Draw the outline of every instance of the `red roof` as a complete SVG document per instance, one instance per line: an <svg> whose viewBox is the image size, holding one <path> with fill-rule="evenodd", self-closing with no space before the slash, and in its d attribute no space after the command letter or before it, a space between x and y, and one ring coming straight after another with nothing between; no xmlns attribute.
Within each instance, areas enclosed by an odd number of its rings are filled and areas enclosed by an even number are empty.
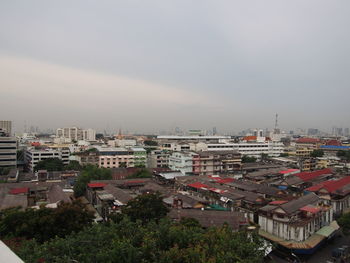
<svg viewBox="0 0 350 263"><path fill-rule="evenodd" d="M11 194L15 194L13 195L19 194L28 193L29 189L30 188L25 187L23 188L15 188L10 190L9 193Z"/></svg>
<svg viewBox="0 0 350 263"><path fill-rule="evenodd" d="M342 143L340 141L336 140L328 140L325 144L325 145L336 146L342 146Z"/></svg>
<svg viewBox="0 0 350 263"><path fill-rule="evenodd" d="M308 212L312 213L316 213L320 211L320 208L309 205L305 206L299 209L299 210Z"/></svg>
<svg viewBox="0 0 350 263"><path fill-rule="evenodd" d="M314 186L310 187L306 189L307 191L316 192L320 190L321 189L326 189L329 193L333 193L338 190L344 187L345 186L350 184L350 176L346 176L338 180L332 180L324 182L321 183Z"/></svg>
<svg viewBox="0 0 350 263"><path fill-rule="evenodd" d="M315 138L311 138L303 137L305 138L300 138L295 142L298 143L319 143L320 141L320 139Z"/></svg>
<svg viewBox="0 0 350 263"><path fill-rule="evenodd" d="M104 183L90 183L89 182L88 187L93 188L102 188L106 186L106 184Z"/></svg>
<svg viewBox="0 0 350 263"><path fill-rule="evenodd" d="M244 140L249 141L256 141L257 140L257 136L246 136L242 139Z"/></svg>
<svg viewBox="0 0 350 263"><path fill-rule="evenodd" d="M299 177L300 179L304 181L304 182L309 181L318 177L319 176L327 174L331 174L334 172L329 168L324 169L310 172L303 172L295 174L294 175Z"/></svg>
<svg viewBox="0 0 350 263"><path fill-rule="evenodd" d="M124 184L143 184L146 182L143 180L128 180L130 181L125 181Z"/></svg>
<svg viewBox="0 0 350 263"><path fill-rule="evenodd" d="M280 205L288 202L289 201L281 200L276 200L269 203L271 205Z"/></svg>
<svg viewBox="0 0 350 263"><path fill-rule="evenodd" d="M234 181L236 179L232 178L221 178L217 180L216 181L216 182L221 184L230 183Z"/></svg>
<svg viewBox="0 0 350 263"><path fill-rule="evenodd" d="M210 188L208 186L199 182L195 182L191 184L188 184L188 186L199 189L204 188Z"/></svg>

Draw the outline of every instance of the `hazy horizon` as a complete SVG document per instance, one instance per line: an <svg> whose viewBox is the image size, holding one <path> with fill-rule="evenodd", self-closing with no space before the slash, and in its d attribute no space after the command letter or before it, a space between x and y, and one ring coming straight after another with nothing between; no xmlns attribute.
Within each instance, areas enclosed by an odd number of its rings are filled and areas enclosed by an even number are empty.
<svg viewBox="0 0 350 263"><path fill-rule="evenodd" d="M329 132L332 126L350 127L350 122L347 111L349 107L350 60L349 1L343 0L328 1L320 0L282 2L277 0L229 1L150 1L12 1L0 2L0 120L13 120L14 131L22 131L24 127L37 126L42 129L75 126L99 130L153 132L180 127L184 129L211 129L215 126L220 133L236 132L249 128L274 128L275 113L279 113L279 128L288 131L295 128L317 128Z"/></svg>

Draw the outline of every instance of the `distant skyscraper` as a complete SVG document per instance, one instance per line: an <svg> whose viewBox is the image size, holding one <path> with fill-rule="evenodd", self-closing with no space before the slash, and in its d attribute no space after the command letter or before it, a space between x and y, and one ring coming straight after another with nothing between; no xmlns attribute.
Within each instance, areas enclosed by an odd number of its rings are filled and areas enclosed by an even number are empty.
<svg viewBox="0 0 350 263"><path fill-rule="evenodd" d="M319 130L314 128L309 128L308 131L308 135L317 135L319 132Z"/></svg>
<svg viewBox="0 0 350 263"><path fill-rule="evenodd" d="M217 135L217 128L215 127L214 126L212 131L213 135Z"/></svg>
<svg viewBox="0 0 350 263"><path fill-rule="evenodd" d="M10 121L0 120L0 127L2 130L7 132L8 136L11 136L12 132L12 122Z"/></svg>

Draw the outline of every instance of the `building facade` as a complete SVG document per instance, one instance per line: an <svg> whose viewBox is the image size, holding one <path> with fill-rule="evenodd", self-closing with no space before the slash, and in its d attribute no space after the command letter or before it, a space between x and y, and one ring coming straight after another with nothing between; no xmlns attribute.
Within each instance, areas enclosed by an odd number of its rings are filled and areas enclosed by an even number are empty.
<svg viewBox="0 0 350 263"><path fill-rule="evenodd" d="M15 137L10 137L0 136L0 167L16 167L17 165L17 142Z"/></svg>
<svg viewBox="0 0 350 263"><path fill-rule="evenodd" d="M69 157L70 153L69 148L60 148L54 149L50 148L40 149L30 148L26 150L25 155L25 163L26 163L29 170L33 172L34 171L36 166L40 161L45 160L51 158L57 158L61 160L62 160L63 164L66 165L69 163Z"/></svg>

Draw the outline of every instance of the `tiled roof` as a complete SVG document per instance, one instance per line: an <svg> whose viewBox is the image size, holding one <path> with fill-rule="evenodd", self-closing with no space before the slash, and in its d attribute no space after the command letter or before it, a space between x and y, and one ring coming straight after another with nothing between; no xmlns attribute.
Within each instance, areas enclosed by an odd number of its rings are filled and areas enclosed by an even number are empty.
<svg viewBox="0 0 350 263"><path fill-rule="evenodd" d="M208 186L204 184L203 184L200 182L193 182L195 183L188 184L188 186L199 189L204 188L208 188Z"/></svg>
<svg viewBox="0 0 350 263"><path fill-rule="evenodd" d="M313 193L310 193L299 198L291 201L287 203L280 205L281 208L289 214L291 214L299 210L299 209L308 205L316 203L319 199L319 197Z"/></svg>
<svg viewBox="0 0 350 263"><path fill-rule="evenodd" d="M320 210L320 208L310 205L307 205L303 207L298 210L309 212L314 214L315 213L319 212Z"/></svg>
<svg viewBox="0 0 350 263"><path fill-rule="evenodd" d="M313 138L309 138L305 137L304 138L300 138L295 142L298 143L316 143L320 142L320 139Z"/></svg>
<svg viewBox="0 0 350 263"><path fill-rule="evenodd" d="M337 180L332 180L324 182L321 183L313 186L306 189L307 191L316 192L322 189L326 189L329 193L334 193L339 190L350 184L350 176L347 176Z"/></svg>
<svg viewBox="0 0 350 263"><path fill-rule="evenodd" d="M325 169L309 172L303 172L295 174L294 175L298 177L305 182L308 181L312 180L322 175L331 174L334 172L329 168L327 168Z"/></svg>

